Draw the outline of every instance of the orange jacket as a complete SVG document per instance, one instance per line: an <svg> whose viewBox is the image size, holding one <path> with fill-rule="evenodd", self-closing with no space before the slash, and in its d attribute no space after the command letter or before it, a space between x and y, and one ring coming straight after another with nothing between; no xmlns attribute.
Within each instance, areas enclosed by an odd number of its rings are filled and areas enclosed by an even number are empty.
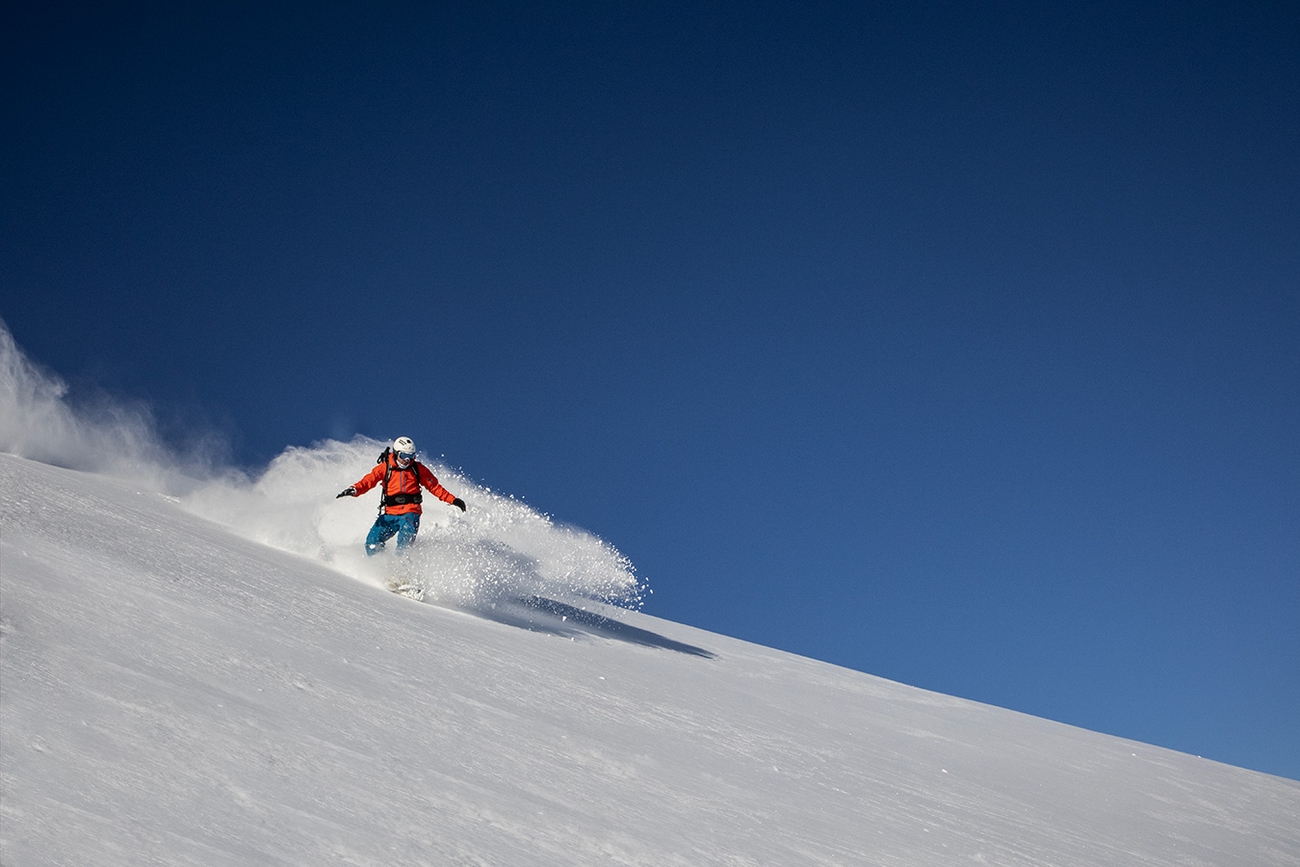
<svg viewBox="0 0 1300 867"><path fill-rule="evenodd" d="M389 454L384 462L377 463L375 467L354 485L358 497L382 483L389 463L392 467L387 486L387 496L417 494L422 486L439 499L449 504L457 498L441 486L436 477L424 465L417 461L412 461L411 465L404 469L397 466L394 455ZM417 501L398 505L390 504L385 506L384 512L388 514L422 514L422 507Z"/></svg>

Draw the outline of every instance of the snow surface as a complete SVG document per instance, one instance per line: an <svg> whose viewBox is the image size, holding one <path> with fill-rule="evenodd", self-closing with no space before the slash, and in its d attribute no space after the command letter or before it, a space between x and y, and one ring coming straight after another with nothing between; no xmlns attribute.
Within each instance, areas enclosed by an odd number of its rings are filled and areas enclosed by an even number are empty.
<svg viewBox="0 0 1300 867"><path fill-rule="evenodd" d="M0 859L6 865L608 865L1233 865L1300 865L1300 784L899 684L646 616L580 602L583 594L636 600L626 563L606 545L476 489L467 515L439 515L425 525L417 571L435 605L383 591L381 569L349 556L371 512L331 496L367 468L354 465L304 513L298 502L310 480L333 475L370 447L364 441L293 453L263 487L231 479L176 498L132 482L0 455ZM480 558L445 583L437 573L462 555Z"/></svg>

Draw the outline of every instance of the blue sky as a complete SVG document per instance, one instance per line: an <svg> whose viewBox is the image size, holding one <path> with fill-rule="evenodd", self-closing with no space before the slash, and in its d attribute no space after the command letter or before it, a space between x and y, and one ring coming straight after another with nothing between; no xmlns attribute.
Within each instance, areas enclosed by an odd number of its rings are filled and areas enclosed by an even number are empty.
<svg viewBox="0 0 1300 867"><path fill-rule="evenodd" d="M287 446L330 437L411 435L425 451L617 545L654 589L647 612L918 685L1300 779L1300 53L1300 15L1281 4L904 5L703 3L456 8L438 4L148 7L83 12L52 5L4 13L0 314L25 352L72 383L74 398L143 401L176 447L216 431L229 442L229 461L255 469Z"/></svg>

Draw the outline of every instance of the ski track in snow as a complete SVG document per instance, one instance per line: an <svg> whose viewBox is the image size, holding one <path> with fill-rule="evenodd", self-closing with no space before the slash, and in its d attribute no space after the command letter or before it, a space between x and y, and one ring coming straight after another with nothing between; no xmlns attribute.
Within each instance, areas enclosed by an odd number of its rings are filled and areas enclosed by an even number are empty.
<svg viewBox="0 0 1300 867"><path fill-rule="evenodd" d="M899 684L630 612L569 626L563 605L501 613L485 600L605 585L555 565L617 555L562 529L540 527L507 538L535 562L519 585L468 596L484 617L394 596L340 565L354 518L321 509L271 547L246 537L266 525L247 499L172 498L127 482L0 455L0 850L5 865L356 865L951 865L1300 865L1300 784ZM303 542L317 538L336 547L328 565ZM340 468L363 446L338 444ZM270 490L266 508L284 503Z"/></svg>

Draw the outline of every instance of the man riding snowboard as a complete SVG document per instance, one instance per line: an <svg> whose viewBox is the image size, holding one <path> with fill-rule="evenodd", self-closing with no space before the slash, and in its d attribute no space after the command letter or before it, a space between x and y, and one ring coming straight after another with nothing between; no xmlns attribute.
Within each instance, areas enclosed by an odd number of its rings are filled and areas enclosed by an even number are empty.
<svg viewBox="0 0 1300 867"><path fill-rule="evenodd" d="M366 538L366 554L372 555L384 548L387 540L397 535L397 549L399 554L414 541L419 528L423 487L439 499L465 512L466 503L445 489L429 469L415 459L415 445L409 437L398 438L381 456L375 467L361 479L338 494L336 499L346 496L356 497L381 484L381 496L379 515Z"/></svg>

